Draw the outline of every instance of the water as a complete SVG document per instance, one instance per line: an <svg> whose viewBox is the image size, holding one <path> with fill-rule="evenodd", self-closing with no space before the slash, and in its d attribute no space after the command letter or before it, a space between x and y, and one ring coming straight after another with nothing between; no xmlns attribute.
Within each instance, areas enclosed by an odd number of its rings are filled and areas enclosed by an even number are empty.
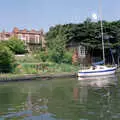
<svg viewBox="0 0 120 120"><path fill-rule="evenodd" d="M85 81L76 79L75 78L67 79L55 79L51 80L23 82L9 83L1 83L0 86L0 120L120 120L120 77L118 76L112 76L108 78L105 77L101 78L100 77L96 78L91 78L91 80L87 79Z"/></svg>

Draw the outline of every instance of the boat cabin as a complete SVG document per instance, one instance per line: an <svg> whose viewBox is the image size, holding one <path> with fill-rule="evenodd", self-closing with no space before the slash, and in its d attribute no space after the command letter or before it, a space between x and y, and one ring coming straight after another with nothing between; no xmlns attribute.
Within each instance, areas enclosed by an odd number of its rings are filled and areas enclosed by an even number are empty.
<svg viewBox="0 0 120 120"><path fill-rule="evenodd" d="M94 65L96 66L91 66L91 68L89 69L94 70L101 70L107 68L106 66L100 65Z"/></svg>

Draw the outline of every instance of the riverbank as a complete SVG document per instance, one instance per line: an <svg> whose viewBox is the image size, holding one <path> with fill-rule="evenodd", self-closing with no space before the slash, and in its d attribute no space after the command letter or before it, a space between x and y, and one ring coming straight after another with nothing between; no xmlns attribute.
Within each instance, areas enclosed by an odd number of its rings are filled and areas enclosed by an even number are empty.
<svg viewBox="0 0 120 120"><path fill-rule="evenodd" d="M1 74L0 77L0 82L7 82L22 81L37 80L47 80L57 78L66 78L77 77L77 73L75 72L68 72L70 73L66 72L61 73L63 72L59 73L48 73L34 74Z"/></svg>
<svg viewBox="0 0 120 120"><path fill-rule="evenodd" d="M75 77L78 75L76 74L79 68L79 66L75 65L62 63L60 64L47 62L41 63L28 63L22 62L24 63L19 63L12 73L6 73L8 74L2 73L0 75L0 82L18 81L37 80L43 80L47 79L45 80L56 78L63 78L67 77L68 78Z"/></svg>
<svg viewBox="0 0 120 120"><path fill-rule="evenodd" d="M42 72L44 73L36 74L0 74L0 82L8 82L23 81L38 80L48 80L56 78L73 78L77 77L77 72L54 72L50 73L46 72L47 73ZM117 68L119 69L115 72L118 73L120 72L120 68Z"/></svg>

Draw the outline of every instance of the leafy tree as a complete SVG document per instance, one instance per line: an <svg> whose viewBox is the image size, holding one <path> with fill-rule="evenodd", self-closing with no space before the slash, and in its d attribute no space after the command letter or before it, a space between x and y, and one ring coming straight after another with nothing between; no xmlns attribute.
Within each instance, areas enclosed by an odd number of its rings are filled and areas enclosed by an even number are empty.
<svg viewBox="0 0 120 120"><path fill-rule="evenodd" d="M65 51L62 62L64 63L71 64L72 62L72 52L68 51L69 52Z"/></svg>
<svg viewBox="0 0 120 120"><path fill-rule="evenodd" d="M43 62L46 62L48 58L48 53L47 55L46 51L41 51L37 53L35 57L37 59Z"/></svg>
<svg viewBox="0 0 120 120"><path fill-rule="evenodd" d="M56 25L55 27L51 27L47 33L46 36L46 38L48 45L49 48L52 49L54 53L58 54L57 53L55 49L54 51L53 48L55 47L56 39L59 38L63 41L62 42L64 41L65 47L69 47L69 45L80 44L86 47L91 55L94 51L97 53L101 53L100 56L102 56L102 44L101 37L102 39L101 30L101 23L100 21L96 22L91 21L88 17L84 22L77 24L71 24L73 23L61 25ZM103 35L105 48L106 56L110 56L109 53L109 48L115 49L117 52L118 53L119 53L120 45L120 20L118 21L114 21L110 22L106 21L102 21L103 23ZM116 56L118 56L117 53Z"/></svg>
<svg viewBox="0 0 120 120"><path fill-rule="evenodd" d="M20 40L15 37L10 38L8 41L6 41L7 48L8 46L12 52L13 51L15 54L24 54L26 51L24 42Z"/></svg>
<svg viewBox="0 0 120 120"><path fill-rule="evenodd" d="M48 49L49 53L48 52L49 56L49 59L54 62L59 63L61 63L64 55L65 49L65 43L63 38L58 36L56 38L52 40L49 44L49 51Z"/></svg>
<svg viewBox="0 0 120 120"><path fill-rule="evenodd" d="M13 54L8 47L4 46L1 46L0 44L0 72L11 72L13 70L14 60L14 55Z"/></svg>

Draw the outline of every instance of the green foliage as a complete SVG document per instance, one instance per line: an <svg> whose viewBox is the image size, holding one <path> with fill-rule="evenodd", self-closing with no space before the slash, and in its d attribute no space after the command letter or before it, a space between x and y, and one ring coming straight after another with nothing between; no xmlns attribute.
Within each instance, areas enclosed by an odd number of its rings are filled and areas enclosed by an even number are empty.
<svg viewBox="0 0 120 120"><path fill-rule="evenodd" d="M61 63L63 55L61 50L59 53L59 51L53 50L51 51L49 51L49 60L56 63Z"/></svg>
<svg viewBox="0 0 120 120"><path fill-rule="evenodd" d="M90 49L89 53L90 52L96 49L102 50L101 39L101 30L100 21L96 22L91 21L88 17L83 23L76 24L72 24L56 25L55 27L51 27L46 35L46 39L48 44L48 47L51 48L55 47L56 46L52 43L56 43L56 38L63 38L60 40L64 41L65 45L65 47L67 47L72 44L76 43L80 43L80 44L85 46ZM109 48L110 47L115 49L119 47L117 46L120 46L120 21L115 21L111 22L103 21L103 28L104 36L105 48ZM108 41L109 38L110 44Z"/></svg>
<svg viewBox="0 0 120 120"><path fill-rule="evenodd" d="M14 73L21 74L19 73L26 74L35 74L40 73L43 72L41 73L45 72L43 73L49 72L47 73L62 72L77 72L79 68L79 66L76 66L64 63L59 64L50 62L43 62L36 64L37 63L32 63L28 64L28 63L21 64L17 66Z"/></svg>
<svg viewBox="0 0 120 120"><path fill-rule="evenodd" d="M57 36L54 40L50 40L52 41L49 43L48 55L49 55L49 60L53 62L60 63L62 62L65 50L65 43L63 37L61 37Z"/></svg>
<svg viewBox="0 0 120 120"><path fill-rule="evenodd" d="M10 38L8 41L6 41L7 48L8 46L12 52L13 51L15 54L24 54L26 52L25 47L25 46L24 42L20 40L15 37Z"/></svg>
<svg viewBox="0 0 120 120"><path fill-rule="evenodd" d="M55 43L53 42L56 41L56 37L57 39L61 39L61 41L64 41L62 42L67 43L68 40L70 40L72 35L73 35L72 31L72 27L73 29L75 25L76 27L76 24L68 24L64 25L56 25L55 27L51 27L49 31L50 32L47 32L45 37L47 38L45 38L47 41L48 47L51 47L51 43Z"/></svg>
<svg viewBox="0 0 120 120"><path fill-rule="evenodd" d="M48 54L44 51L40 51L42 52L37 53L35 56L36 59L42 62L46 62L48 58Z"/></svg>
<svg viewBox="0 0 120 120"><path fill-rule="evenodd" d="M67 52L67 50L64 54L63 59L62 63L63 61L63 63L72 64L72 57L73 53L71 52Z"/></svg>
<svg viewBox="0 0 120 120"><path fill-rule="evenodd" d="M12 72L14 65L14 55L13 54L8 47L0 45L0 72Z"/></svg>

